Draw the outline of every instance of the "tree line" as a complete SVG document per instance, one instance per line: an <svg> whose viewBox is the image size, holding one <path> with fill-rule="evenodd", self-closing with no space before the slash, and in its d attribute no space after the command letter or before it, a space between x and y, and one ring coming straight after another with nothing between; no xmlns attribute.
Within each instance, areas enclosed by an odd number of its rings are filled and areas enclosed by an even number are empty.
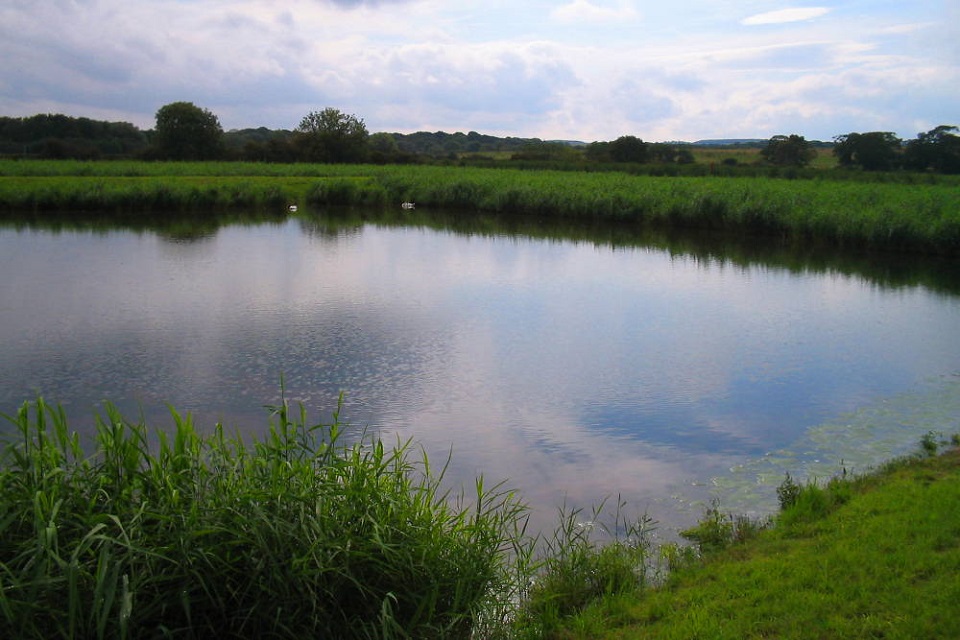
<svg viewBox="0 0 960 640"><path fill-rule="evenodd" d="M18 157L94 159L101 158L136 158L162 160L240 160L265 162L406 163L459 158L462 154L495 153L501 157L525 162L645 164L692 164L695 160L689 145L680 143L649 143L627 134L614 140L583 144L508 137L502 138L476 133L370 133L361 118L330 107L306 114L294 130L246 129L225 132L215 114L190 102L173 102L157 110L155 128L144 132L128 122L105 122L50 113L24 118L0 117L0 156ZM957 126L941 125L906 142L889 132L854 132L836 136L831 144L809 141L798 135L776 135L766 142L760 153L763 162L772 166L805 167L817 156L817 146L831 146L840 167L870 171L906 170L960 174L960 138Z"/></svg>
<svg viewBox="0 0 960 640"><path fill-rule="evenodd" d="M849 133L835 137L832 149L840 167L857 168L867 171L891 171L900 169L955 174L960 173L960 137L954 133L959 129L955 126L941 125L927 132L919 133L915 139L904 141L890 132ZM807 166L817 155L812 145L800 135L773 136L761 152L762 157L771 164L782 166Z"/></svg>

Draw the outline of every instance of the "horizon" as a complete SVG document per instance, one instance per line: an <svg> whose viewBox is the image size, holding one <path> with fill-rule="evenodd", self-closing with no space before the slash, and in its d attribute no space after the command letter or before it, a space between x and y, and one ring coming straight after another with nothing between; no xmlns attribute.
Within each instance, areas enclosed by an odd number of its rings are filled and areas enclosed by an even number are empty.
<svg viewBox="0 0 960 640"><path fill-rule="evenodd" d="M511 138L521 140L539 140L546 143L563 143L573 145L588 145L593 143L610 142L616 139L606 140L545 139L532 136L517 135L499 136L478 131L457 129L453 131L431 131L421 130L407 133L396 131L369 131L369 135L380 133L391 135L413 135L422 133L432 135L439 133L450 135L467 135L474 133L485 136L503 139ZM636 136L646 143L652 144L705 145L741 144L762 143L768 142L770 138L752 137L739 137L733 138L717 137L703 138L695 140L651 140ZM293 134L296 129L273 129L259 125L237 128L223 129L224 134L254 131L265 128L271 131L285 131ZM78 119L87 117L61 113L38 113L25 116L7 116L0 113L0 118L5 117L27 119L40 116L61 116ZM112 124L130 124L142 132L152 131L154 124L146 129L128 121L118 121L100 120ZM816 144L834 144L833 137L829 140L812 139L807 141ZM903 138L905 143L910 138ZM99 121L94 118L90 120Z"/></svg>
<svg viewBox="0 0 960 640"><path fill-rule="evenodd" d="M330 106L363 119L371 132L475 131L494 136L591 142L631 135L650 141L761 139L788 133L823 142L848 132L890 131L902 139L960 119L960 55L954 25L960 22L960 3L924 0L905 5L884 0L829 0L806 6L760 0L739 3L695 0L654 7L636 0L536 0L521 6L501 0L484 3L483 10L463 0L247 0L239 4L220 0L90 0L86 2L14 3L0 10L0 51L8 62L0 72L0 112L16 118L55 112L152 128L157 109L170 102L189 101L216 114L225 130L251 128L294 129L305 114Z"/></svg>

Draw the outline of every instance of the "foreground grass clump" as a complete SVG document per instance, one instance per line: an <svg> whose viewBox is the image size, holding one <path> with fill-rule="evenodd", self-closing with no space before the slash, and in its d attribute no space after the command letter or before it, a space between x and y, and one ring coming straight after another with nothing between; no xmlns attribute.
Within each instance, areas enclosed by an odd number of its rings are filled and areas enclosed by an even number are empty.
<svg viewBox="0 0 960 640"><path fill-rule="evenodd" d="M623 505L619 503L614 515L605 514L603 503L587 518L581 509L560 508L558 524L552 534L541 537L540 561L534 564L530 588L526 590L511 621L510 636L517 639L550 637L565 625L567 621L594 603L606 599L640 592L657 578L657 569L652 561L654 555L651 537L656 522L645 515L635 519L624 518Z"/></svg>
<svg viewBox="0 0 960 640"><path fill-rule="evenodd" d="M895 460L876 473L850 479L835 479L825 485L799 485L788 478L779 494L783 508L770 527L739 539L736 525L715 515L690 532L701 535L721 527L728 534L727 544L702 545L702 558L687 553L662 588L605 599L572 619L553 637L574 638L960 638L960 617L956 616L960 593L960 453L957 448L934 456L925 442L923 456ZM709 544L718 539L706 536Z"/></svg>
<svg viewBox="0 0 960 640"><path fill-rule="evenodd" d="M439 479L431 475L426 459L413 461L409 443L387 449L380 440L365 436L348 444L336 412L332 423L309 425L304 410L292 417L284 404L275 408L268 436L250 445L225 435L219 425L212 436L200 436L189 420L173 413L175 427L169 435L129 422L108 406L96 424L95 451L88 456L77 435L69 432L63 411L39 400L25 405L12 420L16 432L4 448L0 475L0 638L269 637L273 638L468 637L482 624L496 624L497 603L510 600L503 557L525 512L509 493L477 486L477 493L454 506L438 489Z"/></svg>

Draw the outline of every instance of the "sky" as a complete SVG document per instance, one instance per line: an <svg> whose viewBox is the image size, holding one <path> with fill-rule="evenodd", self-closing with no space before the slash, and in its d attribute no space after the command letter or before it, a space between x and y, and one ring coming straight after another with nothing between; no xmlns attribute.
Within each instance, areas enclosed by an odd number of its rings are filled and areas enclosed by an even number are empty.
<svg viewBox="0 0 960 640"><path fill-rule="evenodd" d="M457 131L552 140L599 141L630 134L649 141L768 137L794 133L816 141L851 132L890 131L907 140L940 124L960 125L960 0L741 0L557 0L2 0L0 14L0 116L54 113L154 127L156 110L170 102L187 101L216 114L225 130L256 127L293 130L307 113L332 107L362 119L370 132Z"/></svg>

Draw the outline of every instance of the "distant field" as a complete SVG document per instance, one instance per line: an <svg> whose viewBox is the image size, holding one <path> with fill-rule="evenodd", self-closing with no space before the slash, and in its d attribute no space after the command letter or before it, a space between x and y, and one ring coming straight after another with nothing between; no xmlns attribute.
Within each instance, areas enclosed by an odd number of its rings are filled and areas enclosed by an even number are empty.
<svg viewBox="0 0 960 640"><path fill-rule="evenodd" d="M690 146L689 148L692 152L696 163L707 165L718 165L731 160L740 165L750 165L762 163L761 148L757 147L725 147L703 146ZM836 158L833 154L831 149L818 148L816 157L809 166L816 169L832 169L838 166ZM460 158L468 159L485 158L498 161L509 161L515 153L510 151L503 152L484 152L459 154Z"/></svg>
<svg viewBox="0 0 960 640"><path fill-rule="evenodd" d="M712 163L721 164L726 160L734 160L739 164L752 164L762 162L761 149L757 147L736 147L724 148L691 146L696 163L708 164ZM816 157L809 166L816 169L832 169L838 166L836 158L833 154L831 149L818 148Z"/></svg>

